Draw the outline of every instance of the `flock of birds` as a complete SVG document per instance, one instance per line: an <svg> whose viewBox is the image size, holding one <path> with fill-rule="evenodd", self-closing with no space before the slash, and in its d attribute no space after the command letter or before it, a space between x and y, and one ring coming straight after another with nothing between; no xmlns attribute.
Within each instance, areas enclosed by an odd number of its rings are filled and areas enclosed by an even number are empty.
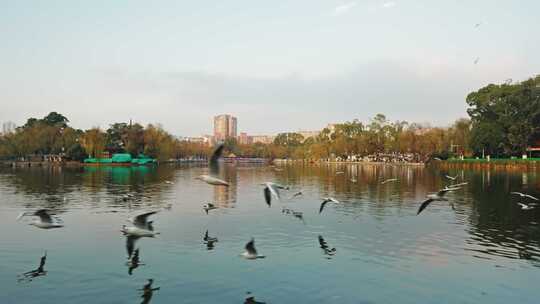
<svg viewBox="0 0 540 304"><path fill-rule="evenodd" d="M120 230L126 237L126 246L128 257L128 272L131 276L134 269L141 265L139 249L135 247L135 242L141 237L154 237L161 233L154 230L153 221L148 220L150 216L154 215L159 211L149 211L126 220L132 225L123 225ZM64 227L63 221L52 212L44 208L36 211L24 212L19 215L18 220L26 216L32 216L37 217L28 224L43 229L48 229ZM416 214L418 215L422 212L432 203L438 201L448 201L453 210L453 205L445 196L449 193L460 189L469 183L465 182L458 183L458 176L446 176L451 183L437 192L427 195L425 200L421 202ZM229 183L219 177L220 168L219 163L224 147L223 143L215 149L209 162L210 175L201 175L195 178L214 186L228 187ZM290 188L273 182L266 182L260 185L263 186L263 195L266 203L270 208L273 200L281 200L280 190L290 190ZM259 254L255 246L255 239L251 238L246 244L240 256L246 259L252 260L266 258ZM44 268L47 255L45 251L38 268L20 275L19 281L32 279L47 274ZM142 289L143 303L149 303L153 292L160 289L152 287L153 280L149 279ZM336 254L336 248L330 247L320 234L318 238L320 247L328 258ZM332 197L327 197L322 199L319 209L320 215L328 204L343 204L338 200ZM204 242L210 251L218 239L209 235L207 230L203 238ZM303 221L303 214L288 208L282 207L282 213L291 215ZM511 192L512 195L516 195L524 199L538 201L539 199L531 195L519 192ZM534 202L528 203L516 202L524 210L532 210L538 205ZM202 208L206 214L219 208L211 203L205 203ZM397 178L382 180L381 185L398 182ZM249 296L244 303L264 303L255 301L254 296ZM303 195L302 191L298 191L289 198L293 199ZM122 199L127 200L133 198L126 194ZM338 171L335 175L343 175L344 171ZM355 177L350 182L356 182Z"/></svg>

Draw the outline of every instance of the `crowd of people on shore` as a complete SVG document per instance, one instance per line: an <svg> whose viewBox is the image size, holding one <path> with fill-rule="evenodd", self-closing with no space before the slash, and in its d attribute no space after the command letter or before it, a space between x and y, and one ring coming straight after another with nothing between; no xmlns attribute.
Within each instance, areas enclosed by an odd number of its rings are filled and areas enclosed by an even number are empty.
<svg viewBox="0 0 540 304"><path fill-rule="evenodd" d="M386 163L422 163L426 161L426 157L416 153L405 153L393 152L391 153L376 153L364 156L353 155L346 157L336 157L335 161L350 162L363 162Z"/></svg>

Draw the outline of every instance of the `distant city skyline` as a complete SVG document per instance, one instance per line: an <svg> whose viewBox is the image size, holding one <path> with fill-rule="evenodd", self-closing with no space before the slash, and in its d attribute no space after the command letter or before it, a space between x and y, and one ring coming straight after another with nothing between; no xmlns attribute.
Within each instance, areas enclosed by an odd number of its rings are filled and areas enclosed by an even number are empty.
<svg viewBox="0 0 540 304"><path fill-rule="evenodd" d="M175 1L165 0L158 3L108 1L100 4L62 0L45 2L31 1L12 1L0 9L0 39L4 42L0 52L0 108L0 121L11 121L22 126L28 117L40 118L54 110L68 117L73 128L87 129L97 126L105 129L112 123L132 120L142 124L159 123L172 134L194 137L214 132L208 118L218 113L232 113L242 121L241 129L249 134L274 134L295 130L318 130L328 123L358 120L366 121L378 113L384 113L388 119L448 126L456 119L467 116L465 99L467 94L490 83L503 83L508 79L521 81L540 73L540 46L532 31L539 26L540 1L516 1L483 0L463 2L421 0L367 1L310 0L259 2L236 0L218 3Z"/></svg>

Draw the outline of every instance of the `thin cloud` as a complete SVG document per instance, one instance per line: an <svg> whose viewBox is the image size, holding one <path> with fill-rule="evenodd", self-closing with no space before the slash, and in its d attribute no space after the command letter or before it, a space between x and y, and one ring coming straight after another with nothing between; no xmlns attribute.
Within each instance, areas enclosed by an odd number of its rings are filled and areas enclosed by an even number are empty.
<svg viewBox="0 0 540 304"><path fill-rule="evenodd" d="M387 2L382 5L383 8L391 8L395 6L396 4L396 2L392 1L388 2Z"/></svg>
<svg viewBox="0 0 540 304"><path fill-rule="evenodd" d="M355 2L348 2L350 3L345 3L334 8L333 16L337 16L342 15L347 13L358 4Z"/></svg>

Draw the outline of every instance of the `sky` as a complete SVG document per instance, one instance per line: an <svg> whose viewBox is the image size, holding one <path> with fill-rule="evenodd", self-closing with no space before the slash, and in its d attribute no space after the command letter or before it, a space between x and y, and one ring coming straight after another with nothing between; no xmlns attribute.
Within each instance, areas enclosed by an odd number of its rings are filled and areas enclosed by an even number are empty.
<svg viewBox="0 0 540 304"><path fill-rule="evenodd" d="M540 1L461 0L457 1L407 0L384 1L285 0L263 1L242 0L220 1L8 1L0 0L0 122L12 121L21 126L28 117L42 117L54 110L68 117L73 127L85 129L97 126L106 129L110 123L133 120L144 124L157 122L174 135L195 136L212 133L212 116L228 112L238 117L238 130L252 134L273 134L284 131L319 130L328 124L356 119L367 121L378 113L384 113L390 121L404 120L446 127L459 117L467 117L465 95L490 83L501 83L508 79L519 82L540 73L540 39L536 36L540 25Z"/></svg>

